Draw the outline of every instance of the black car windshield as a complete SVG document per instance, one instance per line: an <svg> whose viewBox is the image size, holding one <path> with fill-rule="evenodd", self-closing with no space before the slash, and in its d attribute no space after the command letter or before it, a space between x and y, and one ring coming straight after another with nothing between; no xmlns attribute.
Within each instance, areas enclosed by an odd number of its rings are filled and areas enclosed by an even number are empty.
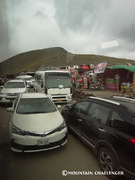
<svg viewBox="0 0 135 180"><path fill-rule="evenodd" d="M22 98L19 103L17 108L16 112L20 114L26 114L47 113L56 111L56 108L49 98Z"/></svg>
<svg viewBox="0 0 135 180"><path fill-rule="evenodd" d="M25 88L25 86L24 82L8 82L5 86L5 88Z"/></svg>

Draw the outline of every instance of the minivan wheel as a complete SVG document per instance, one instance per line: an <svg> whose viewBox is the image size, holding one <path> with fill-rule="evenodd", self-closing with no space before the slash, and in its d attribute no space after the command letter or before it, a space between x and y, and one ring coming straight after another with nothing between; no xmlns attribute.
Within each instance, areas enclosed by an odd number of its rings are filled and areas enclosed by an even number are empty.
<svg viewBox="0 0 135 180"><path fill-rule="evenodd" d="M106 171L116 171L117 169L117 167L115 155L113 155L113 153L111 151L104 147L105 148L101 148L98 153L98 156L99 164L101 168L101 170Z"/></svg>

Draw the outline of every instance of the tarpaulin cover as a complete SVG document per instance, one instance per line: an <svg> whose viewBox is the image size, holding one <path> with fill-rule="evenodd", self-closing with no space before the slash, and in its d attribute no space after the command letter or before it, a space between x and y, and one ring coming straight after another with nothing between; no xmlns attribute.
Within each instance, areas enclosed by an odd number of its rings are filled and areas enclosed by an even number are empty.
<svg viewBox="0 0 135 180"><path fill-rule="evenodd" d="M129 71L135 73L135 65L130 66L126 65L114 65L110 68L115 69L124 69Z"/></svg>

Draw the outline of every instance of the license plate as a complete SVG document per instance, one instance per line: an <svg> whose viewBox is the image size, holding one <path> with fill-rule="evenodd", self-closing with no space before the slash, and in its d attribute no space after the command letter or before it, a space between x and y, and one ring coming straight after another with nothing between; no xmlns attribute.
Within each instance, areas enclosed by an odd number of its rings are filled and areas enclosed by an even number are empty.
<svg viewBox="0 0 135 180"><path fill-rule="evenodd" d="M40 146L46 145L49 144L49 140L47 139L45 140L37 140L37 145Z"/></svg>

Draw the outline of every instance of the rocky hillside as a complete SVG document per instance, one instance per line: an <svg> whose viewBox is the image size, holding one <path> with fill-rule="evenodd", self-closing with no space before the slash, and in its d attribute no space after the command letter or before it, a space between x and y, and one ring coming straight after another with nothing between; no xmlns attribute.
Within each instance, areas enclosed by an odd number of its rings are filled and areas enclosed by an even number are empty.
<svg viewBox="0 0 135 180"><path fill-rule="evenodd" d="M12 74L14 74L26 71L34 71L38 69L41 65L54 66L60 66L75 65L88 64L92 64L96 65L99 63L107 61L107 64L110 66L116 64L124 64L128 62L135 64L135 61L131 60L116 58L103 56L93 55L94 54L87 55L77 54L73 54L60 47L53 47L55 48L50 48L38 50L35 50L19 54L8 59L0 63L0 76Z"/></svg>

